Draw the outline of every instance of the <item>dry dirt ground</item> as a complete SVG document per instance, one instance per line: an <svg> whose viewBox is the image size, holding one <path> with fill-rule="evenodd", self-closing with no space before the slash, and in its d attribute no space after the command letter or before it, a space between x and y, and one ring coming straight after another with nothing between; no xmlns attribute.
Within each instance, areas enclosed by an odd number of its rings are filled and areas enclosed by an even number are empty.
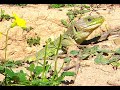
<svg viewBox="0 0 120 90"><path fill-rule="evenodd" d="M17 13L20 17L24 18L27 22L27 25L33 27L33 30L28 33L22 31L22 29L18 27L16 27L10 30L9 34L9 38L10 38L8 42L9 43L8 47L7 58L16 60L20 60L29 55L33 54L42 48L42 47L45 43L45 39L46 40L51 37L51 38L58 37L60 33L67 29L61 24L60 20L63 19L67 20L68 18L66 15L67 10L71 8L60 8L63 10L61 11L58 9L48 9L48 4L29 4L23 8L18 6L4 5L1 4L0 6L0 10L1 8L6 11L4 12L11 15L12 15L12 11L13 12ZM114 70L111 65L101 65L95 64L93 59L90 60L82 61L81 64L84 64L88 66L89 67L80 67L79 71L74 84L72 85L77 86L101 86L120 85L120 69ZM110 30L110 29L114 29L119 28L120 24L119 19L120 21L120 10L119 5L109 6L111 5L100 5L102 6L97 9L96 9L105 19L105 21L102 26L94 31L88 38L89 39L93 37L97 34L102 33L102 32L107 30L106 27ZM110 49L114 49L120 47L120 36L119 38L112 40L111 39L111 38L107 41L99 43L100 47L102 45L107 45ZM37 35L41 37L40 45L39 46L35 46L29 47L25 39L25 38L37 36ZM0 31L4 33L6 33L6 28L9 27L9 26L11 22L9 21L2 21L4 22L0 22ZM0 60L4 59L4 52L5 51L1 50L4 46L5 44L5 38L3 35L1 40L0 38ZM59 60L59 63L63 62ZM3 79L1 74L1 80ZM91 14L95 14L97 13L93 13ZM88 15L89 13L85 14ZM22 68L23 67L19 68L22 69Z"/></svg>

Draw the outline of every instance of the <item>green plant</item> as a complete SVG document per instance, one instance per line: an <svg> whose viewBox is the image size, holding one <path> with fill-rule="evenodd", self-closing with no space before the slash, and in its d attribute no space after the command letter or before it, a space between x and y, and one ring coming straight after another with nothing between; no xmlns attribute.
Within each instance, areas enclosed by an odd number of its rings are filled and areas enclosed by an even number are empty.
<svg viewBox="0 0 120 90"><path fill-rule="evenodd" d="M20 70L20 72L15 73L12 69L8 68L5 68L5 73L4 71L5 78L3 82L2 83L3 87L4 85L7 86L11 86L14 85L12 86L18 85L28 84L29 82L28 83L27 79L26 75L28 75L22 71L24 70ZM19 84L18 83L19 81ZM11 84L12 84L13 85L11 85Z"/></svg>
<svg viewBox="0 0 120 90"><path fill-rule="evenodd" d="M75 56L79 55L79 51L77 50L73 50L69 52L71 53L69 54L73 54L71 55Z"/></svg>
<svg viewBox="0 0 120 90"><path fill-rule="evenodd" d="M29 74L26 73L22 70L21 70L18 72L14 72L11 68L5 67L4 70L5 71L1 73L4 75L5 75L5 79L0 83L4 86L19 86L17 85L24 86L56 86L61 84L64 79L65 76L73 76L76 74L73 72L68 72L66 71L61 73L61 71L63 67L63 66L66 61L65 61L59 70L57 70L57 63L58 51L60 48L62 36L60 34L60 39L58 45L56 54L55 58L54 69L52 69L51 64L50 65L46 59L46 57L48 46L49 40L46 42L45 49L44 61L43 64L39 62L38 61L36 66L33 61L30 65L30 66L27 67L27 70L31 73ZM2 70L3 68L0 68Z"/></svg>
<svg viewBox="0 0 120 90"><path fill-rule="evenodd" d="M68 28L68 24L66 20L62 19L61 18L61 23L67 28Z"/></svg>
<svg viewBox="0 0 120 90"><path fill-rule="evenodd" d="M58 85L62 83L64 77L67 76L71 76L76 75L72 72L64 72L59 76L55 76L53 77L55 78L51 78L54 76L51 75L50 74L52 74L50 70L51 70L51 64L50 66L47 62L45 68L45 74L49 74L49 76L48 77L44 77L43 79L42 74L44 71L44 66L40 64L41 65L34 66L36 65L32 63L28 68L27 66L28 71L30 71L30 75L29 75L22 70L18 71L20 72L15 72L11 69L9 68L5 68L5 71L3 75L5 75L5 78L2 83L2 86L19 86L17 85L22 86L54 86Z"/></svg>
<svg viewBox="0 0 120 90"><path fill-rule="evenodd" d="M91 55L91 57L97 55L98 54L97 49L98 51L99 46L95 46L91 47L82 47L79 51L79 57L80 59L85 60L89 58Z"/></svg>
<svg viewBox="0 0 120 90"><path fill-rule="evenodd" d="M27 43L31 48L32 44L33 46L40 45L40 37L37 36L37 38L32 38L32 37L27 39Z"/></svg>
<svg viewBox="0 0 120 90"><path fill-rule="evenodd" d="M120 66L119 59L120 61L120 56L119 58L120 52L120 48L116 49L117 50L112 50L100 48L97 44L97 46L89 47L84 47L80 49L79 54L76 52L74 52L74 54L76 54L80 59L85 60L86 60L90 57L96 56L95 57L95 59L94 60L96 64L108 65L111 64L112 66L118 68L116 67ZM71 52L73 53L73 51Z"/></svg>
<svg viewBox="0 0 120 90"><path fill-rule="evenodd" d="M23 28L23 30L28 32L32 30L34 28L30 26L31 27Z"/></svg>
<svg viewBox="0 0 120 90"><path fill-rule="evenodd" d="M26 25L26 21L24 19L20 18L19 17L19 16L14 13L13 12L13 17L14 21L12 23L8 29L7 27L7 32L8 33L4 34L1 32L0 31L0 35L5 35L6 37L5 46L4 50L5 48L5 62L7 59L7 52L8 40L8 36L10 29L16 26L18 26L22 28L23 29L27 29ZM4 14L4 11L1 12L3 13L2 16L6 16Z"/></svg>
<svg viewBox="0 0 120 90"><path fill-rule="evenodd" d="M15 68L19 66L22 66L22 62L20 61L7 61L4 63L1 62L0 65L0 73L4 73L4 71L6 67L11 68Z"/></svg>
<svg viewBox="0 0 120 90"><path fill-rule="evenodd" d="M0 21L4 20L2 19L9 20L13 18L14 17L9 16L11 15L5 14L5 10L2 10L1 8L0 17Z"/></svg>
<svg viewBox="0 0 120 90"><path fill-rule="evenodd" d="M66 20L62 19L61 22L66 28L68 28L70 24L70 22L72 22L78 15L80 19L82 15L88 12L90 12L90 9L89 8L91 7L85 4L82 4L78 6L80 6L80 9L73 9L67 10L69 11L65 14L68 16L69 20L68 23ZM75 6L75 4L65 4L65 6ZM77 6L77 5L76 4L76 6Z"/></svg>
<svg viewBox="0 0 120 90"><path fill-rule="evenodd" d="M75 20L73 19L78 16L80 14L81 15L90 11L91 10L86 10L83 8L82 10L74 9L72 11L72 9L67 12L67 16L69 17L69 21Z"/></svg>
<svg viewBox="0 0 120 90"><path fill-rule="evenodd" d="M14 4L17 6L27 6L27 4Z"/></svg>
<svg viewBox="0 0 120 90"><path fill-rule="evenodd" d="M51 4L50 3L49 8L57 8L64 7L66 5L64 4Z"/></svg>
<svg viewBox="0 0 120 90"><path fill-rule="evenodd" d="M51 4L50 3L49 8L55 8L68 7L72 7L76 5L74 4Z"/></svg>
<svg viewBox="0 0 120 90"><path fill-rule="evenodd" d="M75 6L75 4L65 4L65 6L71 7Z"/></svg>

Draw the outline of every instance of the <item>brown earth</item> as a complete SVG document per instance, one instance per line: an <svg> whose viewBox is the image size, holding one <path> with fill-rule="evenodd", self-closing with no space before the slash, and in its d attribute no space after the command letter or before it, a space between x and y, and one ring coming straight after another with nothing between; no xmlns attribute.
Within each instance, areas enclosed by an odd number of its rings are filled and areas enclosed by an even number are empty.
<svg viewBox="0 0 120 90"><path fill-rule="evenodd" d="M68 30L61 24L60 20L63 19L68 20L68 18L66 15L67 10L71 8L60 8L63 10L61 11L58 9L48 9L48 4L29 4L26 6L22 8L23 7L8 5L2 5L1 3L0 8L1 8L6 11L4 12L11 15L12 15L12 12L14 12L18 14L20 16L27 21L27 25L33 27L33 30L28 33L22 31L22 29L18 27L16 27L10 30L9 34L9 38L10 38L8 42L9 43L8 47L7 58L17 60L21 60L25 57L35 53L36 52L41 49L44 44L45 44L45 40L46 40L51 37L51 38L55 38L60 36L58 35L64 31L64 30ZM72 85L79 86L97 86L95 85L101 86L108 85L106 86L113 85L120 85L120 76L119 78L120 73L120 69L114 70L111 65L101 65L95 64L93 59L89 59L91 60L82 61L81 64L88 65L84 67L81 66L80 68L74 84ZM105 19L105 21L102 26L94 31L88 38L89 39L94 37L95 36L96 36L104 31L108 30L113 29L119 28L120 24L119 19L120 21L120 10L119 5L110 6L109 4L107 5L102 4L99 8L94 7ZM99 43L98 45L103 46L107 45L109 49L115 49L119 47L120 47L120 37L119 37L115 39L110 38L108 39L110 40ZM25 38L38 36L37 35L41 37L40 45L39 46L35 46L29 47L27 43ZM4 33L6 33L6 29L8 28L11 23L11 21L3 21L1 22L0 23L0 31ZM3 60L4 58L4 50L1 49L4 48L5 42L5 36L1 36L3 37L0 40L0 59ZM58 60L60 64L61 62L62 64L62 60ZM19 70L23 68L24 67L21 67L17 69ZM0 80L4 79L3 78L2 74ZM90 13L88 13L84 15L88 15ZM96 14L95 12L91 14Z"/></svg>

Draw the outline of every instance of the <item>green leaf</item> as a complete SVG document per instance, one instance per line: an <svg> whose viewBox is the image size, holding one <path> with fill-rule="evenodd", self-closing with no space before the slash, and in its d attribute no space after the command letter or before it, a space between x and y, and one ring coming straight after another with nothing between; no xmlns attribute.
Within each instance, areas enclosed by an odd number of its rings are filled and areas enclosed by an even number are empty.
<svg viewBox="0 0 120 90"><path fill-rule="evenodd" d="M4 68L5 70L4 66L0 66L0 72L1 74L4 73Z"/></svg>
<svg viewBox="0 0 120 90"><path fill-rule="evenodd" d="M32 37L27 39L27 43L31 48L32 45L36 46L34 45L40 45L40 37L37 36L36 38L32 38Z"/></svg>
<svg viewBox="0 0 120 90"><path fill-rule="evenodd" d="M4 64L6 67L15 67L14 61L9 61Z"/></svg>
<svg viewBox="0 0 120 90"><path fill-rule="evenodd" d="M119 57L120 57L119 55L114 55L109 59L109 63L115 62L119 61Z"/></svg>
<svg viewBox="0 0 120 90"><path fill-rule="evenodd" d="M100 49L100 48L96 51L103 53L112 53L113 51L106 49Z"/></svg>
<svg viewBox="0 0 120 90"><path fill-rule="evenodd" d="M94 46L90 49L92 54L96 53L99 48L99 46L97 45L95 46Z"/></svg>
<svg viewBox="0 0 120 90"><path fill-rule="evenodd" d="M57 78L56 81L60 83L62 81L63 81L65 76L61 76Z"/></svg>
<svg viewBox="0 0 120 90"><path fill-rule="evenodd" d="M74 4L66 4L66 6L72 7L76 5Z"/></svg>
<svg viewBox="0 0 120 90"><path fill-rule="evenodd" d="M88 58L90 55L89 53L84 53L86 54L80 55L80 59L84 59L83 60Z"/></svg>
<svg viewBox="0 0 120 90"><path fill-rule="evenodd" d="M55 80L56 81L52 81L49 85L50 86L60 86L58 85L62 82L61 81Z"/></svg>
<svg viewBox="0 0 120 90"><path fill-rule="evenodd" d="M75 16L74 15L70 15L68 16L70 20L70 21L74 20Z"/></svg>
<svg viewBox="0 0 120 90"><path fill-rule="evenodd" d="M62 76L74 76L75 74L75 72L64 72L63 71Z"/></svg>
<svg viewBox="0 0 120 90"><path fill-rule="evenodd" d="M17 24L16 22L15 22L13 22L10 27L12 28L18 25Z"/></svg>
<svg viewBox="0 0 120 90"><path fill-rule="evenodd" d="M39 86L40 80L39 79L35 79L31 81L32 86Z"/></svg>
<svg viewBox="0 0 120 90"><path fill-rule="evenodd" d="M79 51L75 50L72 50L71 52L70 50L70 55L71 53L74 57L75 56L79 54Z"/></svg>
<svg viewBox="0 0 120 90"><path fill-rule="evenodd" d="M47 83L49 80L45 78L43 78L42 81L43 82Z"/></svg>
<svg viewBox="0 0 120 90"><path fill-rule="evenodd" d="M65 4L52 4L51 3L50 8L59 8L65 6Z"/></svg>
<svg viewBox="0 0 120 90"><path fill-rule="evenodd" d="M20 61L15 61L14 64L20 66L22 66L22 62Z"/></svg>
<svg viewBox="0 0 120 90"><path fill-rule="evenodd" d="M39 75L42 71L43 73L43 67L39 66L36 66L34 70L35 75Z"/></svg>
<svg viewBox="0 0 120 90"><path fill-rule="evenodd" d="M20 70L19 74L18 72L17 75L19 78L20 82L25 82L27 80L26 76L27 74L22 71L24 70Z"/></svg>
<svg viewBox="0 0 120 90"><path fill-rule="evenodd" d="M84 5L85 8L90 8L90 6L88 5Z"/></svg>
<svg viewBox="0 0 120 90"><path fill-rule="evenodd" d="M65 27L68 27L68 25L66 21L62 19L61 22Z"/></svg>
<svg viewBox="0 0 120 90"><path fill-rule="evenodd" d="M7 14L3 16L5 17L4 18L7 20L11 19L11 16Z"/></svg>
<svg viewBox="0 0 120 90"><path fill-rule="evenodd" d="M60 85L61 81L65 80L64 79L65 75L61 75L58 77L57 78L55 81L59 82Z"/></svg>
<svg viewBox="0 0 120 90"><path fill-rule="evenodd" d="M28 69L29 71L33 72L35 67L35 66L32 62L32 65L31 63Z"/></svg>
<svg viewBox="0 0 120 90"><path fill-rule="evenodd" d="M118 48L115 52L115 53L120 54L120 48Z"/></svg>
<svg viewBox="0 0 120 90"><path fill-rule="evenodd" d="M99 47L97 44L96 46L90 47L84 47L83 50L80 50L79 55L80 59L83 59L84 60L89 58L89 56L93 55L91 56L96 55L99 53L97 51Z"/></svg>
<svg viewBox="0 0 120 90"><path fill-rule="evenodd" d="M46 65L45 70L46 73L48 73L51 68L51 65Z"/></svg>
<svg viewBox="0 0 120 90"><path fill-rule="evenodd" d="M32 82L32 86L50 86L50 82L51 83L48 79L44 78L45 79L38 79L30 81Z"/></svg>
<svg viewBox="0 0 120 90"><path fill-rule="evenodd" d="M4 16L5 10L2 10L1 8L1 16Z"/></svg>
<svg viewBox="0 0 120 90"><path fill-rule="evenodd" d="M108 60L105 58L104 58L102 54L101 54L97 55L97 57L93 60L98 64L104 64L102 65L106 64L109 64L109 60Z"/></svg>
<svg viewBox="0 0 120 90"><path fill-rule="evenodd" d="M115 67L119 67L120 65L120 63L118 62L112 62L111 64Z"/></svg>
<svg viewBox="0 0 120 90"><path fill-rule="evenodd" d="M14 4L17 6L26 6L28 4Z"/></svg>
<svg viewBox="0 0 120 90"><path fill-rule="evenodd" d="M64 57L64 62L67 63L68 63L72 60L71 59L70 57L66 57L65 59Z"/></svg>
<svg viewBox="0 0 120 90"><path fill-rule="evenodd" d="M69 15L73 15L74 14L73 11L68 11L70 12L67 12L68 17Z"/></svg>
<svg viewBox="0 0 120 90"><path fill-rule="evenodd" d="M14 75L15 77L15 74L12 69L5 68L5 74L9 76L11 79Z"/></svg>
<svg viewBox="0 0 120 90"><path fill-rule="evenodd" d="M0 66L0 71L4 70L4 66Z"/></svg>
<svg viewBox="0 0 120 90"><path fill-rule="evenodd" d="M94 54L96 54L97 51L99 46L95 46L88 48L87 46L83 51L83 53Z"/></svg>

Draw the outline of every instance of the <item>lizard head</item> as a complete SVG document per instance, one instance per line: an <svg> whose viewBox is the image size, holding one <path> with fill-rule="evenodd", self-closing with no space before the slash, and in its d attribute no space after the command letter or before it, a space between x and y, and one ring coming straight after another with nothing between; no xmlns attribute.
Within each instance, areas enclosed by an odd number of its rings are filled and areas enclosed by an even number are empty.
<svg viewBox="0 0 120 90"><path fill-rule="evenodd" d="M90 16L82 18L75 22L74 27L79 31L80 30L81 31L82 30L87 32L91 32L100 26L104 21L104 20L103 16Z"/></svg>
<svg viewBox="0 0 120 90"><path fill-rule="evenodd" d="M89 17L85 17L80 19L74 23L74 30L73 28L74 36L73 37L78 44L81 44L94 30L100 26L101 26L101 25L104 21L104 20L103 16L87 16Z"/></svg>

